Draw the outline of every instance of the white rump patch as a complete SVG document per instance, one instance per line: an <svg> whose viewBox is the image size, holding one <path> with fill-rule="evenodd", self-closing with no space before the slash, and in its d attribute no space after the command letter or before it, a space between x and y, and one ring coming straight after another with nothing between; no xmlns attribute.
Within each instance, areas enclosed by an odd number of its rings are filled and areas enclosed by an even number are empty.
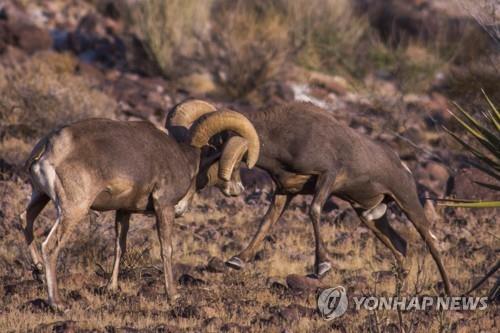
<svg viewBox="0 0 500 333"><path fill-rule="evenodd" d="M40 191L45 193L50 197L52 201L56 202L56 196L55 187L56 175L55 168L44 158L42 158L32 166L32 171L35 177Z"/></svg>

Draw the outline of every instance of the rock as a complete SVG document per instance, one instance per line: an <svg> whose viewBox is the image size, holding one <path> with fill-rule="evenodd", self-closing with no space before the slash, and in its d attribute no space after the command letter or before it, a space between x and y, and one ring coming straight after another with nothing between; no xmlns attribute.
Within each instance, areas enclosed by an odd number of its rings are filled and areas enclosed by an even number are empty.
<svg viewBox="0 0 500 333"><path fill-rule="evenodd" d="M336 94L341 96L345 95L348 91L348 85L347 81L343 78L339 76L332 76L324 73L311 71L313 72L310 72L309 81L312 86L316 86L325 89L329 92L332 92Z"/></svg>
<svg viewBox="0 0 500 333"><path fill-rule="evenodd" d="M109 333L140 333L141 331L141 330L126 326L122 327L106 326L106 332Z"/></svg>
<svg viewBox="0 0 500 333"><path fill-rule="evenodd" d="M173 274L175 279L179 279L182 275L189 274L194 270L194 267L188 264L179 263L175 263L172 268ZM162 273L162 271L160 275L164 274Z"/></svg>
<svg viewBox="0 0 500 333"><path fill-rule="evenodd" d="M313 278L299 275L295 274L291 274L286 277L286 282L289 288L293 291L301 292L306 291L312 292L318 289L327 288L320 280Z"/></svg>
<svg viewBox="0 0 500 333"><path fill-rule="evenodd" d="M205 327L211 325L215 327L218 327L222 325L223 323L221 318L215 316L214 317L210 317L204 320L203 322L203 326Z"/></svg>
<svg viewBox="0 0 500 333"><path fill-rule="evenodd" d="M23 292L34 291L40 291L44 289L43 285L38 282L39 281L33 280L24 280L26 281L21 281L17 283L11 284L7 284L3 286L4 296L8 296L16 294Z"/></svg>
<svg viewBox="0 0 500 333"><path fill-rule="evenodd" d="M178 279L179 284L185 286L199 286L205 284L207 283L203 280L199 278L197 278L189 274L182 274Z"/></svg>
<svg viewBox="0 0 500 333"><path fill-rule="evenodd" d="M230 241L228 242L222 246L222 251L225 252L238 252L242 250L242 245L238 242L234 241ZM226 206L226 208L229 208L227 205Z"/></svg>
<svg viewBox="0 0 500 333"><path fill-rule="evenodd" d="M10 21L0 20L0 52L4 51L7 45L12 45L17 47L30 54L40 50L46 50L52 48L52 39L48 31L40 28L26 21Z"/></svg>
<svg viewBox="0 0 500 333"><path fill-rule="evenodd" d="M185 318L199 317L200 315L200 309L198 306L192 305L188 305L184 306L179 306L171 310L171 315L176 318L180 317Z"/></svg>
<svg viewBox="0 0 500 333"><path fill-rule="evenodd" d="M500 196L498 191L487 186L493 186L500 187L500 181L475 168L465 168L460 170L457 174L451 177L447 185L446 196L452 196L459 199L468 199L472 200L476 199L485 200L499 200Z"/></svg>
<svg viewBox="0 0 500 333"><path fill-rule="evenodd" d="M164 290L160 284L161 283L154 283L150 284L142 285L137 292L137 296L140 296L149 299L155 299L162 296L161 295L162 291Z"/></svg>
<svg viewBox="0 0 500 333"><path fill-rule="evenodd" d="M38 325L34 332L44 332L65 333L73 333L80 332L80 331L77 326L75 321L69 320L65 321L59 321L47 324Z"/></svg>
<svg viewBox="0 0 500 333"><path fill-rule="evenodd" d="M301 305L297 304L291 304L283 308L277 308L271 309L272 313L278 314L279 317L288 322L292 322L301 320L303 318L309 318L315 315L316 311L315 309L305 307Z"/></svg>
<svg viewBox="0 0 500 333"><path fill-rule="evenodd" d="M443 184L444 185L448 181L449 175L448 169L443 165L440 163L434 162L432 161L428 163L427 164L425 168L431 179L432 180L436 180Z"/></svg>
<svg viewBox="0 0 500 333"><path fill-rule="evenodd" d="M372 27L378 31L383 40L388 42L395 46L401 44L408 45L414 37L424 41L433 40L445 31L445 36L440 37L445 39L449 43L463 41L465 36L476 39L476 43L480 43L485 38L485 34L474 23L470 17L463 15L464 11L457 5L443 5L447 2L425 0L409 1L387 0L354 0L356 11L367 16Z"/></svg>
<svg viewBox="0 0 500 333"><path fill-rule="evenodd" d="M21 310L35 312L33 313L51 312L52 310L49 304L46 300L38 298L29 301L21 305L20 308Z"/></svg>
<svg viewBox="0 0 500 333"><path fill-rule="evenodd" d="M241 325L237 323L231 323L233 322L224 324L220 327L220 331L223 332L249 332L251 331L250 327Z"/></svg>
<svg viewBox="0 0 500 333"><path fill-rule="evenodd" d="M262 249L255 254L254 259L256 261L260 261L268 259L271 257L270 251L266 250L267 249Z"/></svg>
<svg viewBox="0 0 500 333"><path fill-rule="evenodd" d="M217 88L215 84L214 80L211 74L207 72L201 73L193 73L183 77L179 79L179 83L182 88L188 92L190 96L204 96L211 93L215 92Z"/></svg>
<svg viewBox="0 0 500 333"><path fill-rule="evenodd" d="M210 272L215 273L222 273L226 272L228 268L225 264L220 258L216 257L212 257L209 261L207 266L207 270Z"/></svg>
<svg viewBox="0 0 500 333"><path fill-rule="evenodd" d="M157 325L152 328L152 332L159 333L174 333L183 332L183 330L182 330L178 327L166 324L160 324L158 325Z"/></svg>
<svg viewBox="0 0 500 333"><path fill-rule="evenodd" d="M266 286L274 293L283 293L287 291L288 287L280 280L276 278L271 277L269 278L268 278L266 282Z"/></svg>

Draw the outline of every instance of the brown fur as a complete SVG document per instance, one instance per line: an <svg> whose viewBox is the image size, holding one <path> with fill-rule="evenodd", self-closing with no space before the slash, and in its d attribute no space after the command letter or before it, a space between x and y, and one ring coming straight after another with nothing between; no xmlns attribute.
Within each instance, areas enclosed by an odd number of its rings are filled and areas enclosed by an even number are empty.
<svg viewBox="0 0 500 333"><path fill-rule="evenodd" d="M429 225L419 201L414 180L411 174L403 165L396 153L387 147L338 122L331 114L309 103L293 102L257 112L243 112L254 125L262 142L261 153L256 166L267 171L277 185L276 195L286 195L288 203L295 194L310 194L314 196L310 211L316 242L316 270L319 275L324 274L330 267L328 256L323 244L319 223L321 209L328 198L332 195L339 197L351 203L361 219L393 253L401 264L406 253L406 241L392 229L385 217L375 221L370 220L369 211L376 208L382 202L393 200L402 208L428 246L442 276L447 293L450 293L449 281L429 231ZM243 265L242 261L252 259L259 244L265 234L276 221L286 207L280 200L278 208L274 199L269 213L265 216L257 233L249 246L238 255L230 259L228 264L238 267Z"/></svg>
<svg viewBox="0 0 500 333"><path fill-rule="evenodd" d="M26 164L28 168L33 190L32 198L25 213L21 217L33 261L38 270L45 269L45 273L50 304L57 308L64 308L58 293L56 274L56 264L59 251L66 244L74 227L92 210L117 210L115 226L116 233L115 262L111 279L108 288L115 290L118 286L118 275L120 258L125 251L127 230L131 213L153 213L156 217L158 234L164 267L166 292L170 299L177 297L171 269L172 246L171 239L173 218L178 204L182 203L181 213L186 209L196 189L201 186L216 185L216 181L207 183L207 175L199 175L199 167L202 173L207 172L220 156L219 152L206 152L202 154L202 150L177 141L148 122L126 122L103 119L89 119L60 128L43 138L35 147ZM33 222L50 199L57 208L58 218L49 235L43 244L41 256L33 241Z"/></svg>

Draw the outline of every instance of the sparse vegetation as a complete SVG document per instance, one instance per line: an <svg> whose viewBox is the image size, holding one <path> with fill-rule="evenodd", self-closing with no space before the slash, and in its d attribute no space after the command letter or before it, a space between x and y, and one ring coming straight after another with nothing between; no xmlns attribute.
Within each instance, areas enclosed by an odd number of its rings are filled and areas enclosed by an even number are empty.
<svg viewBox="0 0 500 333"><path fill-rule="evenodd" d="M483 11L492 0L459 0L468 3L470 16L448 11L453 1L349 0L168 0L75 0L28 1L4 0L0 22L0 332L43 332L86 331L99 332L286 332L442 332L495 331L498 326L498 305L491 305L484 311L350 311L330 323L323 320L316 310L317 290L293 289L286 281L291 273L303 278L313 270L314 244L307 209L312 198L296 196L253 260L243 271L227 271L222 262L246 245L268 207L271 189L262 174L254 170L243 175L251 185L243 196L229 199L210 189L199 195L185 216L175 221L174 250L175 273L182 299L169 305L164 297L159 245L152 217L133 215L120 279L122 290L117 295L102 291L113 266L114 214L103 212L95 223L82 220L70 245L60 255L59 276L62 295L72 306L68 314L54 313L47 308L44 282L32 274L29 255L17 218L29 201L29 185L21 166L36 140L56 126L82 118L100 116L129 120L147 119L162 127L167 109L192 95L235 108L258 108L265 94L287 100L299 98L323 105L333 116L371 137L385 142L396 150L415 175L420 196L444 197L449 184L465 181L450 171L463 167L464 154L450 151L451 138L440 128L443 124L480 153L494 158L489 149L485 148L446 111L454 99L463 110L451 110L476 132L483 128L495 135L498 125L490 121L500 101L498 43L490 35L498 33L498 24L491 24L491 11ZM407 278L396 275L392 255L360 222L347 204L334 198L325 205L321 228L335 269L320 282L328 287L345 286L349 295L436 295L441 288L437 271L421 241L402 214L395 209L390 216L390 225L408 241ZM436 236L456 294L466 291L497 262L499 239L498 209L436 209L428 201L425 212L432 215L431 230ZM19 37L27 45L30 37L15 29L22 20L31 20L56 41L53 51L25 51L17 47ZM36 242L41 245L57 216L50 204L35 223ZM494 282L489 279L474 295L485 296ZM141 70L148 57L158 65ZM467 198L453 187L449 197ZM198 94L185 87L199 83ZM356 7L361 3L371 4L364 11ZM489 102L482 97L480 87L488 93ZM469 193L468 182L461 193ZM392 17L379 16L389 11Z"/></svg>
<svg viewBox="0 0 500 333"><path fill-rule="evenodd" d="M473 154L477 161L472 162L473 165L500 182L500 112L485 92L483 91L486 106L481 113L481 118L474 117L471 113L466 111L459 105L455 103L456 112L450 111L454 118L459 122L462 127L471 137L475 143L470 142L459 135L445 128L446 132L449 134L469 152ZM452 206L474 208L491 208L500 207L500 201L489 201L467 200L465 198L445 200L447 206ZM500 188L494 184L479 184L500 192Z"/></svg>
<svg viewBox="0 0 500 333"><path fill-rule="evenodd" d="M12 140L20 140L29 142L46 134L48 130L81 119L92 117L113 116L113 111L116 107L116 102L96 88L90 79L73 75L77 62L68 54L59 54L48 52L39 55L15 66L0 66L0 74L3 80L0 84L0 93L2 97L0 101L0 126L2 130L0 152L6 154L12 144ZM25 158L26 151L17 158Z"/></svg>
<svg viewBox="0 0 500 333"><path fill-rule="evenodd" d="M141 1L131 10L137 10L137 14L132 16L148 49L150 55L162 70L165 76L175 78L185 73L186 68L182 68L179 64L188 59L195 57L200 50L200 39L204 34L209 25L209 17L212 0L174 0L170 1L156 0L149 1Z"/></svg>
<svg viewBox="0 0 500 333"><path fill-rule="evenodd" d="M223 1L217 2L212 10L212 28L210 38L205 44L205 52L212 71L216 80L230 97L242 97L277 75L280 71L290 51L288 40L288 28L284 17L279 14L279 10L273 2Z"/></svg>

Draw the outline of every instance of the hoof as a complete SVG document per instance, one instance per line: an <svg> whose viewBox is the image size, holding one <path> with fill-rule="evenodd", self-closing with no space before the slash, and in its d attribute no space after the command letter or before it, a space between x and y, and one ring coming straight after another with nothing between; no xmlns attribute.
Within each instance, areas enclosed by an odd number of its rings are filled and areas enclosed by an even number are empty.
<svg viewBox="0 0 500 333"><path fill-rule="evenodd" d="M58 303L51 303L50 306L54 312L64 314L69 312L70 310L69 306L67 306L67 304L60 302L56 302Z"/></svg>
<svg viewBox="0 0 500 333"><path fill-rule="evenodd" d="M108 293L115 293L119 291L120 289L118 285L109 284L105 286L105 288Z"/></svg>
<svg viewBox="0 0 500 333"><path fill-rule="evenodd" d="M332 268L331 264L328 262L323 262L319 264L318 264L316 268L316 274L318 278L322 278L325 274L331 270Z"/></svg>
<svg viewBox="0 0 500 333"><path fill-rule="evenodd" d="M232 268L238 270L240 270L245 267L243 266L245 265L243 261L238 257L236 256L231 257L226 263L226 265Z"/></svg>
<svg viewBox="0 0 500 333"><path fill-rule="evenodd" d="M179 293L174 293L176 294L173 294L169 296L168 297L168 302L171 304L175 303L181 296Z"/></svg>

